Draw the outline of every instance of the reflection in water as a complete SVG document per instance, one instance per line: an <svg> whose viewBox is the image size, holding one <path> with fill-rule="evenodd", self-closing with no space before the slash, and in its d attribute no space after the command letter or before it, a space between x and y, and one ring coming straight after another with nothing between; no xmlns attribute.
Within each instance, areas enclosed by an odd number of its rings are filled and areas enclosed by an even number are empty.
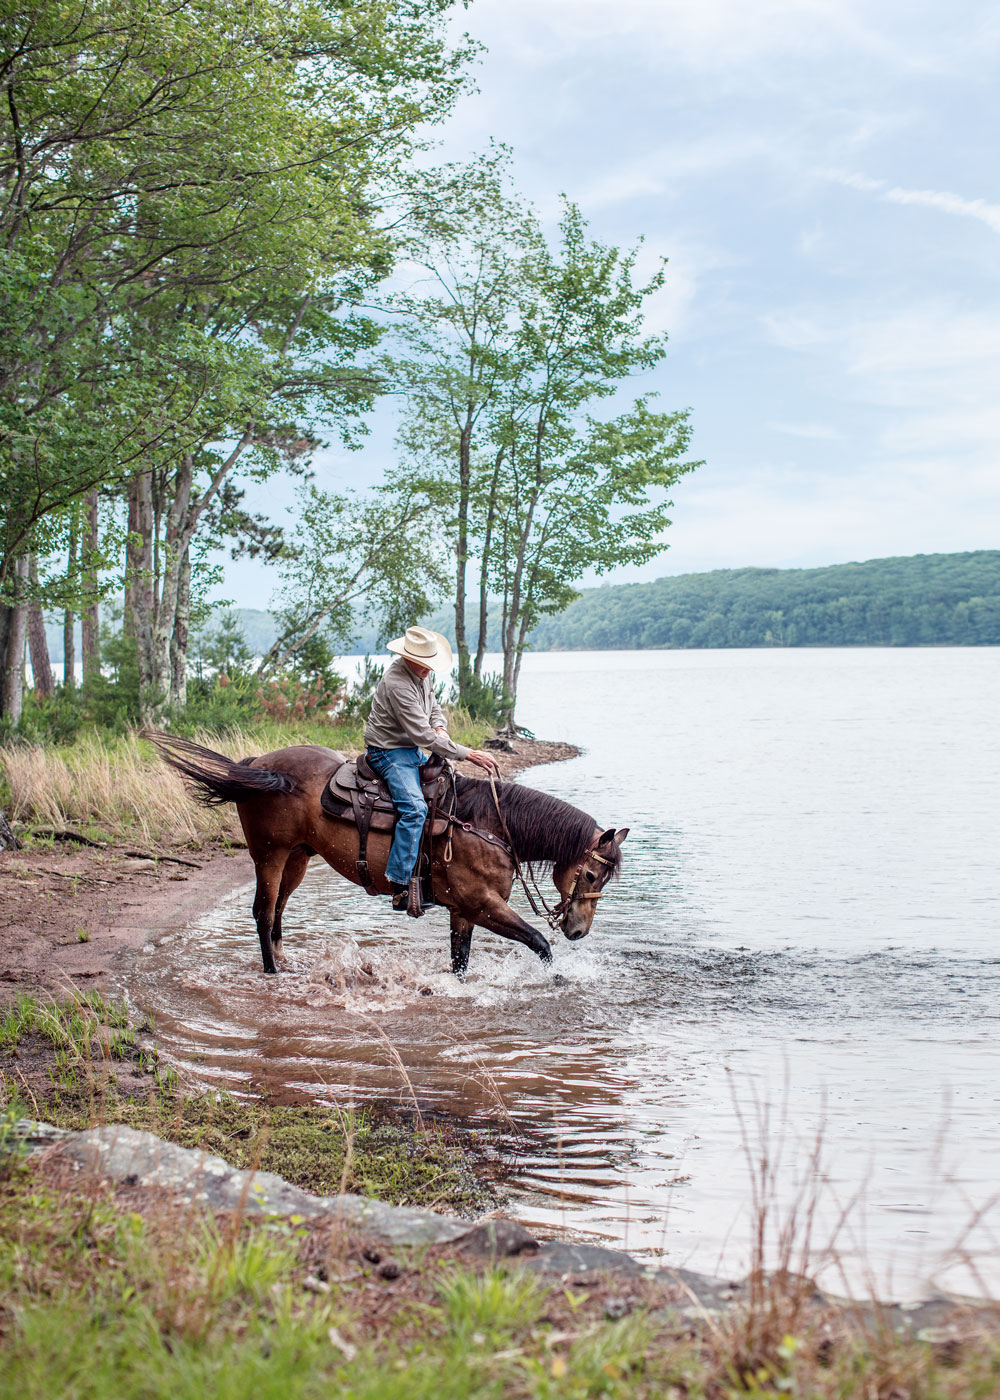
<svg viewBox="0 0 1000 1400"><path fill-rule="evenodd" d="M446 916L437 911L418 923L396 915L315 862L289 910L282 976L262 977L246 889L131 963L125 987L154 1011L165 1044L202 1079L242 1090L254 1083L287 1098L415 1100L422 1110L501 1129L512 1157L516 1211L536 1227L584 1232L698 1268L737 1271L747 1262L752 1167L766 1141L783 1210L815 1176L815 1137L824 1137L816 1243L823 1244L847 1203L858 1200L835 1243L849 1281L912 1293L930 1272L969 1292L999 1282L989 1210L962 1244L980 1274L948 1256L974 1209L992 1198L998 1142L1000 959L994 956L991 902L1000 891L988 844L1000 812L989 688L999 670L993 653L679 653L529 657L523 718L537 730L591 745L584 758L523 777L592 811L603 824L631 824L624 879L602 903L589 940L554 946L561 986L524 950L477 931L468 983L458 984L448 972Z"/></svg>

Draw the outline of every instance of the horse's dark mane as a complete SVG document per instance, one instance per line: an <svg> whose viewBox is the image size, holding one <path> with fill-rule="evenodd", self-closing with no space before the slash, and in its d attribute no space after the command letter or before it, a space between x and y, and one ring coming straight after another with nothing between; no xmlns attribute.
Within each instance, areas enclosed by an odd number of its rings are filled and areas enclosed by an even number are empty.
<svg viewBox="0 0 1000 1400"><path fill-rule="evenodd" d="M519 861L564 866L573 865L581 860L589 847L597 823L593 817L559 798L510 782L497 782L497 790L503 815ZM500 825L490 785L487 781L457 775L458 818L500 834ZM613 874L618 875L621 863L621 850L612 842Z"/></svg>

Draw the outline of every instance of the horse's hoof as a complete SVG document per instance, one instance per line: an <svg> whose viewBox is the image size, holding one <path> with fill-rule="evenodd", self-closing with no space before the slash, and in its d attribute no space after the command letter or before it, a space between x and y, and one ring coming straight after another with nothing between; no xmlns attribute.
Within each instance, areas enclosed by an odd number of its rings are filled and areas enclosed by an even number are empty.
<svg viewBox="0 0 1000 1400"><path fill-rule="evenodd" d="M278 973L278 969L276 965L273 964L269 966L265 965L263 970L266 975L275 975Z"/></svg>
<svg viewBox="0 0 1000 1400"><path fill-rule="evenodd" d="M558 986L565 986L569 984L569 979L560 973L555 973L552 978L552 984Z"/></svg>

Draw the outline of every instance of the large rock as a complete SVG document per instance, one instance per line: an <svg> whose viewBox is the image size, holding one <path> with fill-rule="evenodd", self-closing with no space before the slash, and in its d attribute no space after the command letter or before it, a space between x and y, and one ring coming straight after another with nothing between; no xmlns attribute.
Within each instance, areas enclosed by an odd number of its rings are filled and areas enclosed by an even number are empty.
<svg viewBox="0 0 1000 1400"><path fill-rule="evenodd" d="M44 1124L22 1121L17 1136L30 1151L48 1150L55 1159L117 1184L162 1188L179 1200L222 1211L237 1210L249 1214L335 1218L391 1246L462 1244L471 1253L515 1254L535 1246L534 1238L513 1222L493 1220L480 1224L427 1211L387 1205L374 1199L350 1194L322 1198L297 1188L271 1172L238 1170L214 1154L183 1148L123 1125L110 1125L69 1133Z"/></svg>
<svg viewBox="0 0 1000 1400"><path fill-rule="evenodd" d="M620 1251L582 1243L568 1243L553 1241L540 1246L537 1253L528 1262L529 1267L542 1273L559 1276L563 1278L591 1274L597 1275L640 1276L648 1272L647 1268L627 1253Z"/></svg>

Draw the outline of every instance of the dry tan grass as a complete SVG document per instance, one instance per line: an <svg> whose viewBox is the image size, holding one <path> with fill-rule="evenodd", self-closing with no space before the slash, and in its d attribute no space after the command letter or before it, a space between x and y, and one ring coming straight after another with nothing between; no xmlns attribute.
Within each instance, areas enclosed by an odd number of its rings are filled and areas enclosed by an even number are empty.
<svg viewBox="0 0 1000 1400"><path fill-rule="evenodd" d="M109 836L169 845L200 845L213 840L243 840L234 806L207 809L193 801L176 774L165 766L151 746L134 733L109 739L97 734L85 736L71 746L57 748L23 744L0 747L0 773L10 794L10 817L35 826L72 827ZM256 751L249 736L233 732L224 735L201 735L201 741L234 757Z"/></svg>

